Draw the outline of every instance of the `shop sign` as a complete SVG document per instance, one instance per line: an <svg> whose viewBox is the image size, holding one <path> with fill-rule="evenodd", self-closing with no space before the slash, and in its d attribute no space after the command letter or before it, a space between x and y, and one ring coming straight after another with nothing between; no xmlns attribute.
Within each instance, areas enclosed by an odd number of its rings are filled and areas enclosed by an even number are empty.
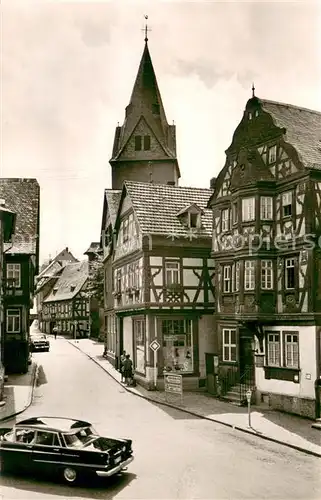
<svg viewBox="0 0 321 500"><path fill-rule="evenodd" d="M164 374L164 380L165 392L167 393L171 393L181 395L183 394L183 392L182 375L176 374Z"/></svg>

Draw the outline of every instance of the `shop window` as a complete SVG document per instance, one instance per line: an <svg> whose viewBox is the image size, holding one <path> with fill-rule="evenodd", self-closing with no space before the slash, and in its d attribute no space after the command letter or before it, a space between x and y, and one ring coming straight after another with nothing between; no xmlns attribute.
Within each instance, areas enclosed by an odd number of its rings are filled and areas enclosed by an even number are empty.
<svg viewBox="0 0 321 500"><path fill-rule="evenodd" d="M140 373L145 374L145 319L133 319L133 328L135 347L135 369Z"/></svg>
<svg viewBox="0 0 321 500"><path fill-rule="evenodd" d="M270 366L280 366L281 362L281 353L280 338L280 334L281 333L278 332L274 333L267 333L267 364Z"/></svg>
<svg viewBox="0 0 321 500"><path fill-rule="evenodd" d="M188 319L165 319L161 321L161 327L163 342L163 347L164 367L166 370L184 373L192 373L194 369L193 348L192 320Z"/></svg>
<svg viewBox="0 0 321 500"><path fill-rule="evenodd" d="M16 288L20 288L21 286L21 267L20 263L16 264L18 263L12 264L14 263L8 263L6 267L7 280L9 285Z"/></svg>
<svg viewBox="0 0 321 500"><path fill-rule="evenodd" d="M223 329L223 361L230 362L235 362L236 360L236 330L234 329Z"/></svg>
<svg viewBox="0 0 321 500"><path fill-rule="evenodd" d="M283 332L284 336L284 366L288 368L299 368L299 336L297 332Z"/></svg>
<svg viewBox="0 0 321 500"><path fill-rule="evenodd" d="M179 268L179 261L170 260L166 260L165 263L165 274L166 286L176 285L180 283Z"/></svg>
<svg viewBox="0 0 321 500"><path fill-rule="evenodd" d="M8 309L6 312L6 327L7 333L20 333L21 331L21 310L19 309Z"/></svg>

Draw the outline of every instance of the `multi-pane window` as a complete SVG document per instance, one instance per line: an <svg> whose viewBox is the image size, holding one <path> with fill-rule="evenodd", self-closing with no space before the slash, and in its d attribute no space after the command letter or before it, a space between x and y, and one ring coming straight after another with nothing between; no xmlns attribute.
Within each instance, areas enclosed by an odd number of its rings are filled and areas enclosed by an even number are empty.
<svg viewBox="0 0 321 500"><path fill-rule="evenodd" d="M21 329L21 313L20 309L8 309L6 312L6 327L7 333L20 333Z"/></svg>
<svg viewBox="0 0 321 500"><path fill-rule="evenodd" d="M229 230L229 209L224 209L223 211L222 209L221 226L222 232L224 232Z"/></svg>
<svg viewBox="0 0 321 500"><path fill-rule="evenodd" d="M296 282L295 277L296 272L295 263L295 258L287 258L289 259L285 259L285 288L288 289L294 289L295 287Z"/></svg>
<svg viewBox="0 0 321 500"><path fill-rule="evenodd" d="M289 368L299 368L299 341L297 333L292 333L284 332L284 352L285 354L284 365Z"/></svg>
<svg viewBox="0 0 321 500"><path fill-rule="evenodd" d="M273 288L273 264L272 260L262 260L261 263L261 288L264 289L269 289L269 290Z"/></svg>
<svg viewBox="0 0 321 500"><path fill-rule="evenodd" d="M149 135L145 135L144 138L144 148L145 152L146 150L150 150L151 146L151 139Z"/></svg>
<svg viewBox="0 0 321 500"><path fill-rule="evenodd" d="M242 220L243 222L252 221L255 219L255 198L253 197L251 198L246 198L242 199Z"/></svg>
<svg viewBox="0 0 321 500"><path fill-rule="evenodd" d="M236 330L234 329L223 329L223 361L236 361Z"/></svg>
<svg viewBox="0 0 321 500"><path fill-rule="evenodd" d="M238 207L237 202L234 202L232 205L232 224L237 224L238 220Z"/></svg>
<svg viewBox="0 0 321 500"><path fill-rule="evenodd" d="M193 344L193 337L192 320L188 319L163 319L160 323L160 329L163 339L163 352L164 366L172 370L179 372L187 372L192 373L194 369L193 356L194 347Z"/></svg>
<svg viewBox="0 0 321 500"><path fill-rule="evenodd" d="M276 145L275 145L271 147L270 146L268 159L269 163L274 163L276 160Z"/></svg>
<svg viewBox="0 0 321 500"><path fill-rule="evenodd" d="M281 354L280 337L280 333L267 333L267 364L270 366L280 366L281 360Z"/></svg>
<svg viewBox="0 0 321 500"><path fill-rule="evenodd" d="M179 261L170 260L166 260L168 261L165 261L165 273L166 285L173 285L178 284L180 283L179 268Z"/></svg>
<svg viewBox="0 0 321 500"><path fill-rule="evenodd" d="M253 290L255 287L255 261L253 260L247 260L249 261L245 261L244 268L244 289L247 290Z"/></svg>
<svg viewBox="0 0 321 500"><path fill-rule="evenodd" d="M123 238L123 242L126 242L128 240L129 236L129 219L127 218L123 220L123 229L122 234Z"/></svg>
<svg viewBox="0 0 321 500"><path fill-rule="evenodd" d="M260 199L260 216L261 220L273 220L273 212L272 197L268 196L262 196Z"/></svg>
<svg viewBox="0 0 321 500"><path fill-rule="evenodd" d="M135 138L135 151L138 151L142 150L142 136L140 135L136 135Z"/></svg>
<svg viewBox="0 0 321 500"><path fill-rule="evenodd" d="M223 266L223 291L224 293L228 293L231 292L231 266L229 265L225 266Z"/></svg>
<svg viewBox="0 0 321 500"><path fill-rule="evenodd" d="M21 285L21 267L20 263L8 263L7 266L7 282L9 287L14 287L19 288Z"/></svg>
<svg viewBox="0 0 321 500"><path fill-rule="evenodd" d="M288 191L290 192L283 193L282 198L282 211L283 217L288 217L292 215L292 191Z"/></svg>

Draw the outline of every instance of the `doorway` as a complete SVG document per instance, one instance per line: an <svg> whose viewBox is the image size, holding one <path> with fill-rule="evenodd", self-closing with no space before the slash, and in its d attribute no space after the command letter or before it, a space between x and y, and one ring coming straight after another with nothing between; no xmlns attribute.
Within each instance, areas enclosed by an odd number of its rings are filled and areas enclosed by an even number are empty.
<svg viewBox="0 0 321 500"><path fill-rule="evenodd" d="M254 355L252 349L252 337L248 336L244 336L240 335L239 354L239 358L240 378L243 379L254 382Z"/></svg>

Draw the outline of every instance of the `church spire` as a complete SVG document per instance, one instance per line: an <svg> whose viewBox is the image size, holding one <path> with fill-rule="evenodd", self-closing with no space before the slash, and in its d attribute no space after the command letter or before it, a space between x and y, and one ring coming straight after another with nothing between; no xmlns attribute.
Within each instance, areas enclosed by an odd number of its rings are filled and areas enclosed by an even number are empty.
<svg viewBox="0 0 321 500"><path fill-rule="evenodd" d="M141 165L144 155L144 161L159 160L170 161L175 166L176 172L174 176L177 180L180 176L176 154L176 138L175 125L169 125L166 116L148 46L148 27L147 23L144 30L145 36L144 40L145 42L143 52L134 84L129 103L126 108L125 113L125 119L123 125L116 128L112 157L110 161L111 165L121 162L139 160ZM155 153L157 147L157 158L155 158ZM145 20L149 17L145 15Z"/></svg>

